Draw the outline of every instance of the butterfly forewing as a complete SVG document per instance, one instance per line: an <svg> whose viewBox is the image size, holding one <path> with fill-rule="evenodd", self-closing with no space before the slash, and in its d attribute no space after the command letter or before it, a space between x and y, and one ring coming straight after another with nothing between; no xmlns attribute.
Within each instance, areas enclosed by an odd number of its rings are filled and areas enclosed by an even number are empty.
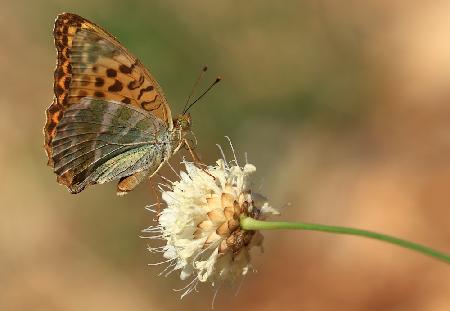
<svg viewBox="0 0 450 311"><path fill-rule="evenodd" d="M46 149L49 154L49 164L52 164L51 153L51 141L55 133L55 128L67 107L77 103L84 97L90 97L117 100L147 110L171 126L171 113L161 89L154 78L150 75L144 66L133 56L112 36L98 26L75 14L63 13L57 17L54 29L55 44L58 52L54 86L55 100L47 111L47 123L45 127L46 139Z"/></svg>

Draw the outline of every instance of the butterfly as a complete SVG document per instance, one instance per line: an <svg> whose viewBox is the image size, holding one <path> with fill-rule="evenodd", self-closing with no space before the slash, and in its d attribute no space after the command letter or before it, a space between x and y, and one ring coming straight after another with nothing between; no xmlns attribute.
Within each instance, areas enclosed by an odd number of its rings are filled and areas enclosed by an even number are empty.
<svg viewBox="0 0 450 311"><path fill-rule="evenodd" d="M46 122L44 129L45 142L44 147L48 157L48 163L56 174L58 183L66 186L71 193L79 193L89 185L106 183L118 179L117 194L122 195L132 190L148 176L153 176L170 157L180 149L191 126L191 116L185 111L176 118L172 120L171 110L158 83L137 58L132 55L114 37L97 25L75 14L63 13L57 16L54 27L54 40L57 51L57 64L54 74L54 100L46 112Z"/></svg>

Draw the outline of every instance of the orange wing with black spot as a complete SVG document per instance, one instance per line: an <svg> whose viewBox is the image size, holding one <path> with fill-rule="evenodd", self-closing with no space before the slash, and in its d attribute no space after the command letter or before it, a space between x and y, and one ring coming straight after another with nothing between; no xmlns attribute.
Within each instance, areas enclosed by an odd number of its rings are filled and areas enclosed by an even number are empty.
<svg viewBox="0 0 450 311"><path fill-rule="evenodd" d="M44 129L45 141L45 147L48 157L48 164L53 167L54 165L52 157L53 152L52 141L56 134L56 129L66 109L72 105L79 103L82 98L86 97L102 99L107 101L112 100L135 106L148 111L165 122L170 130L173 126L170 109L159 85L137 58L131 55L114 37L97 25L77 15L69 13L63 13L58 16L55 22L54 31L55 44L57 51L57 65L54 75L54 93L55 97L52 104L46 111L47 119Z"/></svg>

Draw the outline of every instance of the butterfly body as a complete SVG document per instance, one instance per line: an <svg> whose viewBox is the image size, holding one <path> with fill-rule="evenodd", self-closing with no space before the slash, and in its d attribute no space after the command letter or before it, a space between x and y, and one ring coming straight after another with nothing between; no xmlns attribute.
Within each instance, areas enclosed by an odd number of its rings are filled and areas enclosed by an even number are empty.
<svg viewBox="0 0 450 311"><path fill-rule="evenodd" d="M190 118L187 114L173 121L170 109L159 85L142 64L133 56L113 37L98 26L74 14L64 13L56 18L54 33L58 56L54 87L55 99L47 111L47 122L44 128L46 150L49 164L57 175L58 182L68 187L70 193L78 193L91 184L100 184L119 179L118 194L124 194L131 190L148 176L152 176L182 145L184 136L190 125Z"/></svg>

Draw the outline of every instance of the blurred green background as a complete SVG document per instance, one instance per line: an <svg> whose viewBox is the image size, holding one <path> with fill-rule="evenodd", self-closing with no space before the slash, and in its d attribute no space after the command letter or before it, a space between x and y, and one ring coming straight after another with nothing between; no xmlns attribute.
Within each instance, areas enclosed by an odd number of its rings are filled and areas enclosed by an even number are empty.
<svg viewBox="0 0 450 311"><path fill-rule="evenodd" d="M122 199L115 196L115 184L91 187L79 195L70 195L47 166L43 146L44 111L51 102L55 53L52 35L53 22L57 14L65 11L76 13L102 26L115 36L148 67L164 89L174 113L180 112L200 67L207 63L210 69L205 84L221 74L224 81L191 111L200 154L207 164L219 158L216 142L230 155L225 135L229 135L242 162L245 152L257 168L257 184L275 207L290 206L282 209L282 219L361 227L395 235L450 252L450 3L446 1L282 1L113 1L4 1L0 3L0 93L2 146L0 150L0 310L209 310L214 292L207 286L182 300L172 289L185 286L176 273L166 278L157 276L163 268L146 266L163 258L146 252L147 240L139 239L140 231L151 224L154 217L143 208L155 200L150 181ZM215 310L448 310L450 306L450 271L448 266L423 256L385 244L356 238L304 232L266 232L264 253L253 251L253 263L258 272L246 277L236 297L237 285L221 288L215 303ZM181 160L179 155L170 162L175 165ZM170 178L175 178L167 168L164 173Z"/></svg>

